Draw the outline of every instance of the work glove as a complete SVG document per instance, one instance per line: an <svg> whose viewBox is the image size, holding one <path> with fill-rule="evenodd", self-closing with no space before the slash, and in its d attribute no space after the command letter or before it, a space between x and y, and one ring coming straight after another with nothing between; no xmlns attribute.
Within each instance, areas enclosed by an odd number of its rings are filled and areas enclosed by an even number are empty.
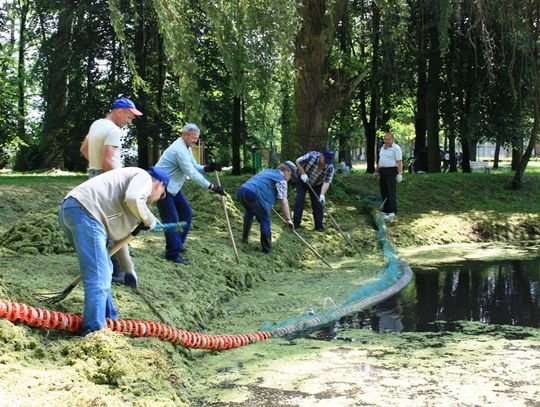
<svg viewBox="0 0 540 407"><path fill-rule="evenodd" d="M180 232L183 231L187 224L186 222L171 223L167 223L163 224L158 221L153 229L150 230L153 232L172 231L176 231Z"/></svg>
<svg viewBox="0 0 540 407"><path fill-rule="evenodd" d="M398 173L396 177L396 181L397 183L401 183L403 179L403 177L401 173Z"/></svg>
<svg viewBox="0 0 540 407"><path fill-rule="evenodd" d="M325 196L324 194L320 194L319 198L319 202L323 205L325 205Z"/></svg>
<svg viewBox="0 0 540 407"><path fill-rule="evenodd" d="M379 171L376 170L373 174L373 178L377 180L379 180L380 176L380 175Z"/></svg>
<svg viewBox="0 0 540 407"><path fill-rule="evenodd" d="M212 190L214 192L223 196L225 195L225 193L224 189L220 186L214 184L210 184L208 187L208 189Z"/></svg>
<svg viewBox="0 0 540 407"><path fill-rule="evenodd" d="M303 182L308 183L308 179L309 179L308 175L304 173L305 174L301 174L300 177Z"/></svg>
<svg viewBox="0 0 540 407"><path fill-rule="evenodd" d="M285 223L287 227L293 230L294 230L294 224L292 220L290 219L285 222Z"/></svg>
<svg viewBox="0 0 540 407"><path fill-rule="evenodd" d="M133 236L137 236L141 231L146 231L150 230L150 227L145 225L141 222L131 233Z"/></svg>
<svg viewBox="0 0 540 407"><path fill-rule="evenodd" d="M124 279L124 283L125 285L134 289L136 289L138 281L136 272L134 271L131 273L125 273Z"/></svg>
<svg viewBox="0 0 540 407"><path fill-rule="evenodd" d="M212 162L209 164L204 166L204 171L207 173L217 171L221 171L222 167L218 164L214 162Z"/></svg>

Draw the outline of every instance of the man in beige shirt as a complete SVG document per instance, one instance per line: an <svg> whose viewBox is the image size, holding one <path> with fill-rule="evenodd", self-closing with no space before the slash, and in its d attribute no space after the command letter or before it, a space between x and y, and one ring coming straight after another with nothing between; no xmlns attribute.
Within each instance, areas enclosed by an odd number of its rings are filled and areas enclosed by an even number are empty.
<svg viewBox="0 0 540 407"><path fill-rule="evenodd" d="M118 318L112 299L111 290L112 263L108 254L108 241L118 242L128 236L142 223L146 228L153 229L158 223L148 206L165 196L166 187L169 181L168 175L163 171L152 167L147 171L134 167L116 169L89 180L71 190L63 201L59 213L59 222L66 236L75 249L78 257L80 270L83 278L84 291L83 336L105 326L105 318ZM136 272L132 269L130 273L132 285L136 286L137 281Z"/></svg>

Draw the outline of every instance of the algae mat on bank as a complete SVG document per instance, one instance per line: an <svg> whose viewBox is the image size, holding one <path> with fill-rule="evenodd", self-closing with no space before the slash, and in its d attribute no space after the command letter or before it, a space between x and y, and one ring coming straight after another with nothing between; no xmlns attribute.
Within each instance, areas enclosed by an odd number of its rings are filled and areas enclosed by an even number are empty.
<svg viewBox="0 0 540 407"><path fill-rule="evenodd" d="M194 208L194 223L187 242L190 267L177 266L163 259L164 240L162 235L142 233L131 243L131 252L139 278L140 289L167 320L178 328L222 334L253 332L266 320L279 320L340 302L355 287L381 269L382 263L370 219L355 207L357 196L346 192L341 182L363 191L377 191L378 187L371 176L356 174L341 178L338 173L328 198L330 211L353 241L354 249L349 248L328 221L325 233L314 232L310 211L306 210L300 232L337 270L329 270L272 214L274 253L270 256L261 255L257 228L254 224L249 244L240 244L242 209L231 196L227 197L230 217L242 264L237 265L228 238L221 200L216 195L188 182L183 190ZM215 401L223 402L209 377L219 378L237 368L244 375L236 381L224 381L217 387L241 389L237 384L281 378L276 369L301 363L303 357L314 358L316 364L307 361L305 374L323 378L325 370L317 364L327 360L328 372L348 372L346 366L334 370L330 360L340 355L354 364L356 354L338 349L351 347L356 352L365 352L381 374L373 387L390 404L399 403L400 395L393 391L392 372L411 373L393 365L397 359L391 347L401 346L405 355L407 342L424 343L414 335L385 338L399 341L379 349L381 337L376 335L355 341L325 343L308 339L298 339L291 343L280 339L251 345L242 349L217 353L190 351L157 340L124 338L108 332L85 339L4 323L0 328L2 349L0 365L1 400L9 400L10 405L106 405L206 405ZM535 232L538 228L539 188L513 193L503 211L491 208L489 200L504 201L503 194L489 197L485 194L471 206L466 202L464 189L475 190L479 181L489 189L500 181L495 178L471 176L464 178L442 175L408 179L399 186L400 214L388 229L391 239L399 247L429 242L437 236L445 236L438 241L460 242L502 240ZM41 252L36 241L36 254L23 253L19 248L0 247L0 293L3 299L40 306L31 293L38 290L61 291L78 273L77 259L73 253ZM24 177L0 178L0 233L57 209L65 193L84 178L48 179L44 188L37 179ZM122 318L157 320L151 309L132 291L122 285L113 285L113 298ZM536 358L535 335L519 340L498 338L493 345L494 352L508 345L508 357L520 357L522 350ZM71 295L53 309L69 312L81 312L83 299L81 287L77 287ZM319 391L317 400L303 387L295 405L310 403L340 405L341 398L326 398ZM441 358L451 370L453 361L433 351L449 348L437 341L427 356L416 350L427 371L430 360ZM274 405L275 392L259 385L257 396L250 405ZM222 176L223 185L231 195L247 177ZM447 381L435 376L429 388L446 394ZM452 194L428 196L442 180ZM493 336L486 333L466 338L488 346ZM504 219L509 212L514 233L506 233ZM524 394L529 394L525 384L536 378L534 373L523 378ZM282 394L289 395L291 391L285 382ZM422 386L410 390L422 395ZM251 296L249 301L239 295L246 292ZM343 387L351 386L343 375ZM452 233L446 233L450 219ZM57 241L54 234L48 246ZM498 383L494 376L488 376L489 380ZM56 224L51 217L51 230ZM289 383L297 383L291 375ZM289 202L294 201L294 189Z"/></svg>

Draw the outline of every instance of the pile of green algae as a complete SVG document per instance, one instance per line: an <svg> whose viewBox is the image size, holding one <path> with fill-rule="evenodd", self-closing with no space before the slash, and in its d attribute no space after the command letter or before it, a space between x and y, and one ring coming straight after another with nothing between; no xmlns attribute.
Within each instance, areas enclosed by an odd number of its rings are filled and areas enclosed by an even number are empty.
<svg viewBox="0 0 540 407"><path fill-rule="evenodd" d="M325 233L314 232L309 209L305 211L303 228L299 231L337 271L329 270L273 216L273 255L260 254L257 225L254 224L249 244L240 244L242 210L230 195L225 198L240 258L237 265L229 240L221 198L188 182L186 194L194 209L194 223L188 242L190 267L177 266L163 260L164 238L147 232L136 238L131 245L131 252L139 276L141 292L152 301L167 323L184 329L214 333L243 333L256 331L264 321L276 321L306 312L310 308L320 309L340 301L355 287L370 279L383 266L370 219L358 209L358 191L378 189L369 176L354 174L336 180L329 198L329 209L355 244L351 249L328 221ZM212 361L238 359L238 352L261 355L254 358L279 361L286 347L293 354L316 354L320 351L309 339L291 343L278 339L249 346L242 350L219 353L187 350L155 339L126 338L106 330L83 339L0 321L0 341L4 346L0 361L0 399L18 404L45 403L49 405L193 405L201 400L200 389L223 386L205 378L207 373L215 378L221 375ZM0 244L0 295L8 300L41 307L32 294L37 290L60 291L78 274L78 266L74 253L60 243L63 238L54 218L57 207L48 195L51 208L33 212L30 216L38 221L13 216L1 239L8 242L10 234L25 230L25 245ZM437 215L430 217L428 211L400 215L400 221L389 226L388 233L399 246L428 242L437 230L444 230ZM159 320L137 294L122 285L113 285L113 296L121 318ZM82 292L80 286L63 303L47 308L76 313L82 310ZM474 222L464 214L462 223L472 225L466 233L456 233L449 239L457 242L482 240L484 236L475 232ZM226 191L233 192L247 177L221 177ZM39 236L43 219L47 219L50 233L43 239L26 239L26 236ZM58 204L67 191L77 183L72 180L58 190ZM522 215L527 222L537 224L539 219L531 213ZM380 338L363 344L368 351ZM422 346L422 340L412 338L411 342ZM258 294L252 299L243 296L252 292ZM415 220L422 220L415 231ZM241 312L240 323L234 316ZM527 223L519 218L516 225ZM492 222L501 220L493 215Z"/></svg>

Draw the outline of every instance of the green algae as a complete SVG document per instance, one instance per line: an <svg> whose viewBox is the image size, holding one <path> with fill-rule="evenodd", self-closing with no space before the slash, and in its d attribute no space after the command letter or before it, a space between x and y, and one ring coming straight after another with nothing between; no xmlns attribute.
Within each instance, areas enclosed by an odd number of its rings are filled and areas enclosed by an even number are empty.
<svg viewBox="0 0 540 407"><path fill-rule="evenodd" d="M43 213L34 213L25 216L16 221L7 231L0 236L0 245L17 252L34 255L45 254L60 254L73 251L64 234L59 228L57 212L53 209Z"/></svg>
<svg viewBox="0 0 540 407"><path fill-rule="evenodd" d="M0 360L0 384L0 398L9 404L82 405L201 405L225 403L255 404L263 400L269 405L291 404L307 405L325 402L329 405L393 405L403 393L406 400L429 404L441 397L446 404L463 405L475 404L466 398L449 395L452 381L460 391L468 390L460 375L478 377L478 383L491 390L509 391L509 380L522 381L510 398L504 396L501 400L512 402L520 390L524 398L538 396L531 383L539 379L534 374L520 376L515 364L507 363L505 356L521 361L525 355L533 357L522 366L534 369L539 349L536 331L486 331L464 328L459 332L430 335L413 334L381 335L370 332L348 333L340 341L322 342L313 338L275 339L226 352L189 351L155 339L125 338L108 331L81 338L8 324L1 327L3 336L15 338L3 354L4 365ZM226 334L254 332L266 321L277 321L306 312L310 309L323 310L345 299L352 289L369 280L383 266L371 221L357 207L358 195L349 193L336 182L329 196L328 209L353 241L354 248L350 248L327 218L325 233L314 232L311 212L307 205L300 233L335 269L327 267L272 214L273 254L265 255L260 252L258 225L254 223L249 244L240 243L243 209L232 197L234 191L245 177L222 177L223 185L230 194L225 198L240 259L237 265L230 242L220 197L188 182L184 190L194 209L193 228L186 243L190 265L186 267L173 264L163 259L165 243L162 235L141 233L130 245L142 292L169 323L183 329ZM0 292L3 298L43 307L31 294L35 291L61 291L78 273L77 259L72 252L30 254L12 250L0 243ZM429 242L475 242L486 238L474 226L484 220L496 222L499 214L486 212L484 218L477 218L478 212L464 211L458 215L443 213L434 208L432 213L403 212L387 229L398 248ZM160 320L138 294L122 285L113 284L113 297L121 318ZM83 295L80 285L60 304L47 308L76 313L82 311ZM11 212L9 228L23 215L27 199L9 201ZM370 177L350 175L346 181L359 189L377 190ZM506 366L511 373L508 380L490 373L488 362L493 354L494 363ZM538 221L533 215L524 213L513 219L519 224ZM10 186L12 195L28 196L29 191ZM58 187L56 210L68 187ZM61 233L56 218L50 225L52 231ZM492 393L479 394L488 401L493 401ZM445 237L449 222L453 224L451 232Z"/></svg>

